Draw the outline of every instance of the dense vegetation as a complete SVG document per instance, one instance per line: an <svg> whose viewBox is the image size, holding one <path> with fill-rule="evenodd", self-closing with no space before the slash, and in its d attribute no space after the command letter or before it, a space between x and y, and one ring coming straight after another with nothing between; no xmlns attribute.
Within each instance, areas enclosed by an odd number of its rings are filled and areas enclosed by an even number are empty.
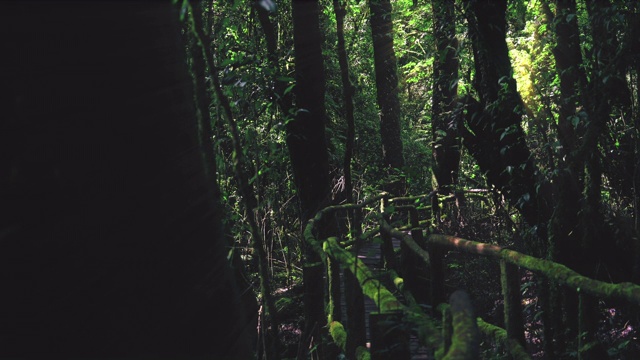
<svg viewBox="0 0 640 360"><path fill-rule="evenodd" d="M431 209L428 231L494 244L565 265L584 276L603 281L640 283L640 5L637 0L298 0L198 1L176 0L164 7L147 3L106 7L10 3L1 19L13 30L0 34L12 54L1 61L0 88L8 121L0 128L3 212L13 214L0 222L2 288L8 290L6 309L18 309L0 323L0 357L56 355L90 357L216 356L285 359L353 358L363 338L348 338L342 355L331 339L325 313L325 279L320 256L302 234L307 222L326 206L361 202L385 191L395 196L422 195ZM581 296L529 271L521 271L526 340L534 359L632 359L639 355L640 310L627 304ZM465 289L481 317L501 324L500 269L486 259L443 252L448 290ZM359 234L375 226L375 204L339 217L326 217L316 226L322 238L333 236L357 243ZM482 358L508 359L504 349L483 341ZM346 299L361 299L356 278L345 273ZM25 329L37 323L40 330Z"/></svg>
<svg viewBox="0 0 640 360"><path fill-rule="evenodd" d="M262 332L277 323L281 342L299 342L291 329L302 329L301 309L295 307L298 290L305 280L305 264L312 256L301 237L301 227L316 210L331 204L360 201L384 190L401 195L435 192L442 196L470 189L488 189L487 207L477 209L445 207L435 226L436 231L508 246L536 256L560 262L587 276L609 281L638 281L639 248L637 238L638 94L638 5L632 1L430 1L282 2L264 1L248 2L205 2L183 6L186 38L197 37L189 43L193 76L207 82L204 90L213 95L202 111L211 113L214 147L227 217L226 228L232 248L231 256L239 256L250 288L259 296L269 317L260 318ZM449 266L461 269L454 279L476 294L479 307L490 312L493 304L482 300L497 277L486 264L451 259ZM554 314L542 314L551 338L569 336L571 319L562 319L563 307L578 306L571 294L546 294L558 304ZM207 48L215 74L205 77L196 57L202 52L195 43ZM558 342L558 349L545 349L570 358L571 347ZM624 348L633 334L622 340L609 339L605 346ZM317 130L304 131L299 122L317 120ZM327 223L323 230L332 234L346 231ZM272 284L269 291L258 285L266 275ZM250 202L240 188L248 186L254 190ZM293 143L303 133L307 147ZM249 181L248 185L239 180L238 171ZM302 198L312 190L321 195Z"/></svg>

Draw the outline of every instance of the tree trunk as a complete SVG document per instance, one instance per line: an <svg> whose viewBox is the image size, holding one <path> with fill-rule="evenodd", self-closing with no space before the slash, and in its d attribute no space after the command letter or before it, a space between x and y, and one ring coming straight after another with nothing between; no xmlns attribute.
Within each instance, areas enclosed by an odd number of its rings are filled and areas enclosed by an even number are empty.
<svg viewBox="0 0 640 360"><path fill-rule="evenodd" d="M434 10L434 31L436 42L437 55L435 58L432 118L433 154L434 159L433 172L436 180L438 193L448 194L453 190L452 186L456 184L458 179L460 156L460 143L457 128L457 122L453 115L456 104L458 75L457 42L455 28L454 1L432 0L432 6Z"/></svg>
<svg viewBox="0 0 640 360"><path fill-rule="evenodd" d="M371 29L372 33L374 54L374 63L376 79L377 97L380 119L380 129L385 169L390 170L392 175L398 175L404 165L403 150L401 135L400 113L401 109L398 94L397 62L394 50L393 39L392 7L389 0L369 0ZM404 190L404 180L392 177L387 185L389 191L396 195L400 195Z"/></svg>
<svg viewBox="0 0 640 360"><path fill-rule="evenodd" d="M602 132L600 142L606 154L610 154L608 161L603 163L603 170L618 193L629 199L633 199L633 178L635 170L635 162L634 150L637 137L632 130L632 97L627 78L627 66L624 55L616 35L627 30L620 27L625 26L617 20L617 16L622 17L621 11L608 0L585 0L593 39L592 77L590 94L594 97L588 101L593 108L591 116L596 117L602 117L606 124L604 128L610 130Z"/></svg>
<svg viewBox="0 0 640 360"><path fill-rule="evenodd" d="M319 18L319 1L295 0L292 3L296 82L295 92L296 110L295 118L287 124L287 143L292 164L301 210L301 222L304 226L309 218L329 202L330 186L327 146L325 136L325 109L324 104L325 84ZM317 345L321 358L323 354L320 331L325 326L326 320L324 313L324 273L319 256L306 242L304 245L305 265L303 269L305 321L305 327L298 355L298 359L305 358L310 341Z"/></svg>
<svg viewBox="0 0 640 360"><path fill-rule="evenodd" d="M480 102L467 96L466 105L466 125L459 126L465 145L486 174L488 182L496 187L512 205L519 209L527 223L533 226L538 226L538 234L544 234L544 225L548 219L550 206L536 189L536 170L524 138L521 122L524 109L513 78L506 41L505 0L483 1L469 1L467 12L470 33L473 47L476 77L473 83L480 97Z"/></svg>
<svg viewBox="0 0 640 360"><path fill-rule="evenodd" d="M279 318L272 293L271 281L267 258L265 242L257 222L261 217L255 190L250 181L251 175L246 162L239 133L229 100L223 91L218 73L215 69L214 56L210 48L204 45L209 43L208 37L204 32L204 27L202 23L202 19L196 11L191 14L191 30L197 38L205 57L211 80L213 89L225 115L226 122L231 137L233 149L233 169L238 185L238 189L243 201L251 231L251 246L257 256L258 264L260 291L263 301L265 318L269 320L262 326L269 331L264 331L268 338L267 342L268 346L267 355L279 356L281 345L279 339Z"/></svg>
<svg viewBox="0 0 640 360"><path fill-rule="evenodd" d="M255 333L255 324L247 322L231 268L227 264L217 193L207 179L194 110L191 82L187 73L179 34L178 13L170 3L137 2L124 4L69 2L19 2L2 4L1 21L8 30L0 33L6 54L0 59L0 90L4 103L0 139L2 167L12 176L2 176L2 214L0 252L0 283L3 290L0 357L18 358L29 357L139 358L150 357L250 359L252 352L251 333Z"/></svg>
<svg viewBox="0 0 640 360"><path fill-rule="evenodd" d="M274 72L273 80L274 84L273 92L272 96L282 113L283 117L287 117L291 116L290 112L292 108L292 104L293 100L291 91L285 94L287 83L279 79L282 74L279 61L277 42L278 38L275 27L269 16L270 11L263 6L261 1L255 1L254 5L257 9L258 19L261 25L266 43L268 57Z"/></svg>
<svg viewBox="0 0 640 360"><path fill-rule="evenodd" d="M569 155L576 150L578 137L584 133L584 115L581 123L578 110L585 103L581 92L587 90L587 81L583 65L580 43L580 37L577 19L575 0L556 0L556 13L554 20L557 44L553 51L556 67L560 81L560 91L561 95L558 124L558 133L560 142L563 147L563 154Z"/></svg>
<svg viewBox="0 0 640 360"><path fill-rule="evenodd" d="M333 0L333 5L336 16L338 44L338 56L344 95L343 99L347 129L344 159L343 163L344 181L344 189L347 203L354 203L351 170L351 165L353 154L355 138L355 122L353 98L355 90L349 78L349 67L344 35L344 20L346 13L345 3L340 0ZM366 332L364 314L364 295L359 289L358 279L346 268L343 273L345 284L345 293L347 313L348 317L346 327L348 335L345 350L348 358L356 358L356 350L358 346L365 346L366 340ZM349 232L356 242L352 252L355 257L362 245L362 241L359 237L360 233L360 220L359 211L349 210L348 214Z"/></svg>

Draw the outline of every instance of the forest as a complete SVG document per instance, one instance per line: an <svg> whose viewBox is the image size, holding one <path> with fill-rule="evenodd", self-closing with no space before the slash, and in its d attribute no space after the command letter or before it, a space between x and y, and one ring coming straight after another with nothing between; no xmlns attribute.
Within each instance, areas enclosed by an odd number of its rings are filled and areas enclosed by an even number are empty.
<svg viewBox="0 0 640 360"><path fill-rule="evenodd" d="M640 359L640 2L633 0L195 0L137 1L0 1L0 104L0 359L254 359L258 360L393 359Z"/></svg>

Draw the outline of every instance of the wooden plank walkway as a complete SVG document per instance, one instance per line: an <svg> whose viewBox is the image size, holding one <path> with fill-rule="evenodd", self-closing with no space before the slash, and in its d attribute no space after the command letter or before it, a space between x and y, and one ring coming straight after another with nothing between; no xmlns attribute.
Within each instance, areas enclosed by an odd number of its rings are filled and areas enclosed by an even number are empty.
<svg viewBox="0 0 640 360"><path fill-rule="evenodd" d="M358 252L358 258L373 271L375 276L380 276L381 281L389 283L389 281L384 280L384 271L381 256L380 244L376 244L368 240ZM430 351L420 345L417 338L412 334L410 340L411 360L428 360L433 358L430 355ZM378 307L373 300L365 296L365 320L367 347L370 347L370 340L371 338L369 326L369 317L370 313L378 311ZM344 280L341 272L341 291L342 297L341 302L341 306L343 310L343 317L348 321L346 313L346 304L344 284ZM392 241L395 249L400 248L400 240L394 238ZM385 284L390 291L394 291L393 285L390 286Z"/></svg>

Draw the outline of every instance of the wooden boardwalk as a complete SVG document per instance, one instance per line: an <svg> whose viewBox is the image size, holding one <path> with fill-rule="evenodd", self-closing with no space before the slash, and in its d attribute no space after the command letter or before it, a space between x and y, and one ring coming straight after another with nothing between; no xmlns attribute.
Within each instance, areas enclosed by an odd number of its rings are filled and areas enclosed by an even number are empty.
<svg viewBox="0 0 640 360"><path fill-rule="evenodd" d="M384 271L381 256L380 244L375 244L370 241L365 243L358 253L358 258L374 272L374 275L380 275L381 281L384 276ZM410 340L411 360L425 360L432 359L427 348L421 347L416 337L411 335ZM370 313L378 311L378 307L373 300L365 296L365 320L367 347L370 347L371 336L369 326L369 317ZM341 305L342 309L346 309L346 304L344 284L344 279L341 277L341 295L342 293ZM400 239L392 239L395 250L400 247ZM347 322L346 311L342 311L343 316ZM386 285L390 291L394 292L395 289Z"/></svg>

